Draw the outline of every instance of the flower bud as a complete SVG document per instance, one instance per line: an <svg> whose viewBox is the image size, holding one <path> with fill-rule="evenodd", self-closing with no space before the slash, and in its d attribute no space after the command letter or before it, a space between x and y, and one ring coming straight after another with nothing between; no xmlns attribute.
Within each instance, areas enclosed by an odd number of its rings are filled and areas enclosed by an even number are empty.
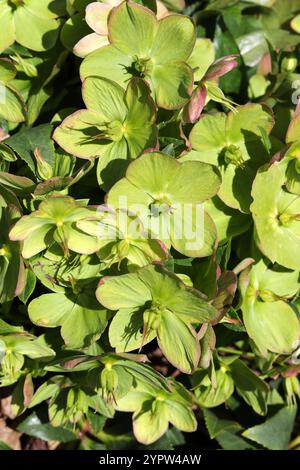
<svg viewBox="0 0 300 470"><path fill-rule="evenodd" d="M298 378L296 376L292 376L290 377L286 377L285 380L284 384L287 396L287 400L289 405L295 405L296 403L297 398L299 398L300 400L300 386Z"/></svg>
<svg viewBox="0 0 300 470"><path fill-rule="evenodd" d="M115 393L118 385L118 376L116 372L112 367L111 363L107 363L101 373L100 379L103 397L107 399L107 401L116 401L115 397Z"/></svg>
<svg viewBox="0 0 300 470"><path fill-rule="evenodd" d="M34 155L36 159L37 165L37 171L38 175L42 180L46 180L52 177L53 175L53 170L50 164L44 160L44 159L39 148L34 149Z"/></svg>
<svg viewBox="0 0 300 470"><path fill-rule="evenodd" d="M207 96L207 91L205 85L200 84L193 92L191 97L189 101L185 106L183 110L183 118L184 122L189 123L195 123L199 118L205 105Z"/></svg>
<svg viewBox="0 0 300 470"><path fill-rule="evenodd" d="M296 55L294 54L290 54L286 56L285 56L282 61L281 64L281 71L289 73L293 73L296 69L298 65L298 61Z"/></svg>

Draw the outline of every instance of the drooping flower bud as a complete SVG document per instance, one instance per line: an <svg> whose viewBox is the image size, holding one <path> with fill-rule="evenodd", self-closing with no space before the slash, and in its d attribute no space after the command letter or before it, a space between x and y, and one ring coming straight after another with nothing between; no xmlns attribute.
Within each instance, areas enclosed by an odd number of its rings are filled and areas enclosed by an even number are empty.
<svg viewBox="0 0 300 470"><path fill-rule="evenodd" d="M298 397L300 400L300 384L298 379L297 376L292 376L290 377L286 377L284 381L284 384L287 396L287 401L289 405L295 405Z"/></svg>
<svg viewBox="0 0 300 470"><path fill-rule="evenodd" d="M200 84L193 92L191 97L189 101L185 106L183 110L183 119L185 123L195 123L199 118L202 112L205 105L207 96L207 92L206 88L204 84Z"/></svg>
<svg viewBox="0 0 300 470"><path fill-rule="evenodd" d="M295 71L298 65L298 61L297 56L293 53L286 53L285 57L282 60L281 65L281 69L283 72L292 73Z"/></svg>
<svg viewBox="0 0 300 470"><path fill-rule="evenodd" d="M45 161L44 157L43 157L39 148L34 149L34 157L36 158L37 166L37 171L38 175L42 180L46 180L52 177L53 175L53 170L51 166L48 162Z"/></svg>
<svg viewBox="0 0 300 470"><path fill-rule="evenodd" d="M205 80L215 80L230 72L232 70L238 66L237 57L237 55L227 55L215 61L209 68L205 75Z"/></svg>
<svg viewBox="0 0 300 470"><path fill-rule="evenodd" d="M116 404L116 399L115 395L118 384L118 376L115 370L113 369L112 364L108 363L107 363L101 373L100 379L102 391L102 394L103 398L110 402L114 401Z"/></svg>

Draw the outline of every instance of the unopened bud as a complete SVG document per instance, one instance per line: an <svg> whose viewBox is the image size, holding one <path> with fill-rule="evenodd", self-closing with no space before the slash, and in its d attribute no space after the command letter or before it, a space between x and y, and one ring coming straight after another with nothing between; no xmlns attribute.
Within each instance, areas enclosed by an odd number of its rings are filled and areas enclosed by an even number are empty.
<svg viewBox="0 0 300 470"><path fill-rule="evenodd" d="M184 122L189 123L195 123L199 118L205 105L207 97L207 91L205 85L200 84L193 92L191 97L189 101L185 106L183 110L183 118Z"/></svg>
<svg viewBox="0 0 300 470"><path fill-rule="evenodd" d="M37 171L38 175L42 180L46 180L52 177L53 175L53 170L50 164L44 160L44 159L39 148L34 149L34 155L36 159L37 165Z"/></svg>
<svg viewBox="0 0 300 470"><path fill-rule="evenodd" d="M296 56L293 54L283 58L281 65L281 70L284 72L293 73L296 69L298 65L298 61Z"/></svg>
<svg viewBox="0 0 300 470"><path fill-rule="evenodd" d="M101 383L101 387L103 392L103 397L104 397L108 400L109 400L113 399L115 402L115 394L118 384L118 376L116 372L108 362L104 368L101 373L100 379Z"/></svg>
<svg viewBox="0 0 300 470"><path fill-rule="evenodd" d="M291 376L293 377L286 377L285 380L284 384L287 396L287 400L290 405L295 404L298 397L300 400L300 386L298 378L295 376Z"/></svg>

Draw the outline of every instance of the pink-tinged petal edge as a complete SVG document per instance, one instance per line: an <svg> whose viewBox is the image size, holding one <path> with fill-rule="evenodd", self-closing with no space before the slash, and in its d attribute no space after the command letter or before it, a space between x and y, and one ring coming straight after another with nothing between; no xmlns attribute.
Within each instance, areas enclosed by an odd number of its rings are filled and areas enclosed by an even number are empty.
<svg viewBox="0 0 300 470"><path fill-rule="evenodd" d="M77 56L83 58L85 57L96 50L101 48L109 44L109 42L107 36L100 36L100 35L96 33L92 33L88 35L79 40L75 45L73 49L73 53Z"/></svg>
<svg viewBox="0 0 300 470"><path fill-rule="evenodd" d="M92 2L86 8L86 13L85 18L86 22L91 29L95 32L100 35L108 35L107 22L108 16L113 6L104 3Z"/></svg>

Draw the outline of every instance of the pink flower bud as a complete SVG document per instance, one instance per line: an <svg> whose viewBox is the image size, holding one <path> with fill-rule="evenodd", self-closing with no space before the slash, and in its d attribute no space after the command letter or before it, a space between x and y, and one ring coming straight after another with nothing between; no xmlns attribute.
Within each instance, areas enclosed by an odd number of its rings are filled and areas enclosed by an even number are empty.
<svg viewBox="0 0 300 470"><path fill-rule="evenodd" d="M214 62L209 68L205 75L204 80L214 80L226 74L238 66L238 62L236 61L237 55L229 55L221 58Z"/></svg>
<svg viewBox="0 0 300 470"><path fill-rule="evenodd" d="M207 96L207 91L205 85L200 84L193 92L191 97L189 101L185 106L183 110L183 118L186 123L192 123L196 122L199 118L205 105Z"/></svg>

